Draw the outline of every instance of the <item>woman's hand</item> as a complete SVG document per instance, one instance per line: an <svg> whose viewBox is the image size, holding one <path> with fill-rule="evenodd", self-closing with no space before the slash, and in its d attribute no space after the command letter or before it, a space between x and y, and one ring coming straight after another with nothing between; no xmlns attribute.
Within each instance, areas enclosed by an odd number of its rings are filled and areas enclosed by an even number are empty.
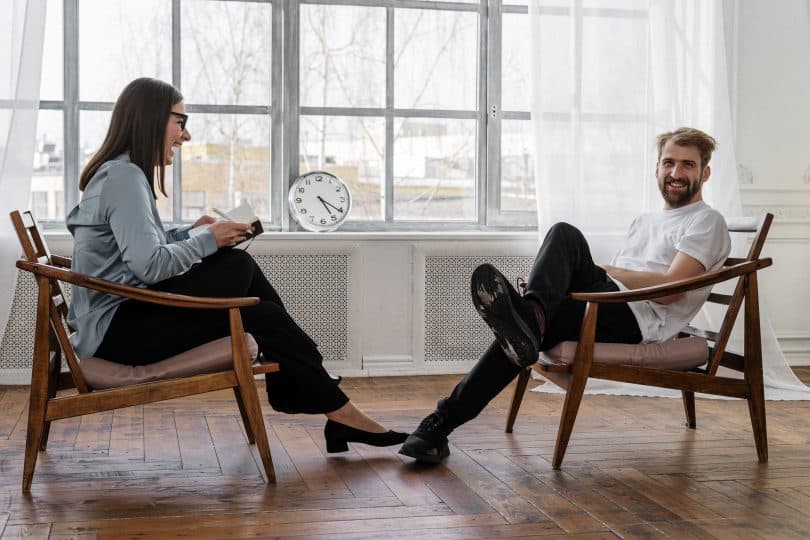
<svg viewBox="0 0 810 540"><path fill-rule="evenodd" d="M250 233L251 228L249 224L226 221L217 221L208 228L214 235L216 239L218 247L232 247L247 239Z"/></svg>
<svg viewBox="0 0 810 540"><path fill-rule="evenodd" d="M203 215L192 225L192 229L202 225L215 223L216 221L217 220L213 217L208 215Z"/></svg>

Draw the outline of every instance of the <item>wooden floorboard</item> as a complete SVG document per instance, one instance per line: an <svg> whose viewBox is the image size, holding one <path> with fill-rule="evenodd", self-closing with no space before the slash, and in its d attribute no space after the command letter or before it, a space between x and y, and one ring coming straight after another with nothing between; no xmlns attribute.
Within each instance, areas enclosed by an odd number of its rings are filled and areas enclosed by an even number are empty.
<svg viewBox="0 0 810 540"><path fill-rule="evenodd" d="M479 417L451 434L451 456L439 466L418 465L391 449L351 444L348 452L329 456L324 449L322 416L279 414L262 405L278 481L274 486L264 483L258 453L248 442L232 392L220 392L53 422L47 451L40 454L30 496L20 493L29 390L25 387L0 387L0 536L4 538L215 538L422 539L559 538L589 540L616 538L734 538L801 539L810 537L810 402L767 402L770 462L758 464L745 402L697 399L697 430L684 429L681 400L611 396L585 396L561 472L550 466L563 397L558 394L527 393L512 435L503 432L512 387L501 394ZM393 429L411 430L452 388L460 376L345 379L341 385L357 404ZM796 368L800 378L810 382L810 368Z"/></svg>

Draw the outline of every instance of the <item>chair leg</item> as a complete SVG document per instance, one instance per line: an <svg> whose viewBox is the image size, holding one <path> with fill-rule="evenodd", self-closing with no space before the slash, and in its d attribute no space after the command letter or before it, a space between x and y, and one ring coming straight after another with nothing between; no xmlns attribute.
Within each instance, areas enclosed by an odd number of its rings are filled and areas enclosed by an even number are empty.
<svg viewBox="0 0 810 540"><path fill-rule="evenodd" d="M250 427L269 483L276 483L275 473L266 431L253 373L248 360L247 348L244 339L244 332L240 313L238 309L229 309L229 320L231 329L234 371L237 379L237 385L244 405L243 410L247 418L247 423Z"/></svg>
<svg viewBox="0 0 810 540"><path fill-rule="evenodd" d="M560 469L574 425L587 381L587 372L583 376L579 377L575 376L571 377L570 385L567 391L561 416L555 448L552 461L552 468L556 470Z"/></svg>
<svg viewBox="0 0 810 540"><path fill-rule="evenodd" d="M242 418L243 424L249 444L255 444L255 439L251 425L245 409L245 405L239 387L234 387L233 390L238 407Z"/></svg>
<svg viewBox="0 0 810 540"><path fill-rule="evenodd" d="M45 413L47 400L45 394L35 395L32 388L29 410L24 460L22 491L29 494L45 424Z"/></svg>
<svg viewBox="0 0 810 540"><path fill-rule="evenodd" d="M527 387L531 372L531 368L527 368L521 372L518 376L512 401L510 406L505 431L507 433L512 433L514 424Z"/></svg>
<svg viewBox="0 0 810 540"><path fill-rule="evenodd" d="M48 386L48 399L56 398L59 377L61 369L61 354L57 351L53 358L49 367ZM42 451L46 451L49 434L51 422L49 421L44 421L43 431L39 448Z"/></svg>
<svg viewBox="0 0 810 540"><path fill-rule="evenodd" d="M255 384L251 378L247 381L239 380L239 386L245 405L244 410L247 417L247 422L254 435L254 439L269 483L275 483L276 481L273 462L270 450L263 418L255 386L249 389L248 384Z"/></svg>
<svg viewBox="0 0 810 540"><path fill-rule="evenodd" d="M764 463L768 461L768 450L762 360L757 275L752 273L747 279L747 293L745 297L745 353L744 376L747 384L749 396L747 400L757 452L759 462Z"/></svg>
<svg viewBox="0 0 810 540"><path fill-rule="evenodd" d="M682 397L686 420L686 426L691 429L696 429L696 420L695 401L694 392L684 390L682 393Z"/></svg>
<svg viewBox="0 0 810 540"><path fill-rule="evenodd" d="M47 278L37 276L38 294L33 356L29 406L23 473L22 492L29 494L44 429L49 390L50 368L49 323L49 283Z"/></svg>
<svg viewBox="0 0 810 540"><path fill-rule="evenodd" d="M748 400L749 413L751 420L755 441L758 458L758 462L765 463L768 461L768 450L764 390L761 379L758 391L752 388L751 395Z"/></svg>

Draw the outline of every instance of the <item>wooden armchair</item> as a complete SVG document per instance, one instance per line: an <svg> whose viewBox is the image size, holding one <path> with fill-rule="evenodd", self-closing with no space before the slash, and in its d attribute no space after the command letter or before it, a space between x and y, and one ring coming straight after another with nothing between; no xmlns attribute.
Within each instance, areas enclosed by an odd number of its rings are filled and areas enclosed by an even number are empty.
<svg viewBox="0 0 810 540"><path fill-rule="evenodd" d="M579 342L565 342L540 355L540 361L523 371L519 376L507 420L506 432L511 433L530 375L530 369L534 369L566 391L552 463L553 469L560 469L588 378L594 378L681 390L687 427L696 428L694 392L747 399L759 462L767 462L768 458L757 280L757 271L772 264L771 258L759 258L773 217L770 213L757 218L729 221L729 231L737 233L755 233L746 258L728 258L723 268L696 277L648 288L608 293L572 293L571 298L587 302ZM711 293L707 301L728 306L719 331L715 332L689 327L684 329L678 339L648 346L594 343L598 308L601 303L649 300L714 285L729 280L737 280L733 295ZM744 353L740 355L725 350L743 301L745 306L744 325ZM744 373L741 379L716 375L719 365Z"/></svg>
<svg viewBox="0 0 810 540"><path fill-rule="evenodd" d="M50 423L55 420L231 388L235 395L249 443L257 446L268 482L275 483L274 469L254 379L255 374L279 371L276 363L251 365L257 356L257 347L251 335L244 332L239 309L259 303L259 298L212 298L178 295L123 285L70 271L71 258L51 254L31 213L14 211L10 215L23 249L24 258L17 262L17 268L34 274L38 289L30 400L22 485L23 492L29 492L39 450L46 450ZM78 359L69 339L72 330L66 321L68 309L62 282L140 301L192 309L220 309L229 311L230 337L219 339L158 363L143 367L131 368L96 358ZM57 396L58 390L75 388L78 392ZM62 357L66 362L69 372L61 373Z"/></svg>

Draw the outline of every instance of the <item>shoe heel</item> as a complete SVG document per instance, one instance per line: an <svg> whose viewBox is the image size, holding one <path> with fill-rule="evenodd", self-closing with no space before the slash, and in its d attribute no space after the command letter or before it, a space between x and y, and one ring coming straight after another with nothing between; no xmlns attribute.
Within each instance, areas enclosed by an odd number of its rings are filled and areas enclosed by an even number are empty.
<svg viewBox="0 0 810 540"><path fill-rule="evenodd" d="M348 451L348 443L344 440L326 440L326 447L327 453L337 453L344 452Z"/></svg>

